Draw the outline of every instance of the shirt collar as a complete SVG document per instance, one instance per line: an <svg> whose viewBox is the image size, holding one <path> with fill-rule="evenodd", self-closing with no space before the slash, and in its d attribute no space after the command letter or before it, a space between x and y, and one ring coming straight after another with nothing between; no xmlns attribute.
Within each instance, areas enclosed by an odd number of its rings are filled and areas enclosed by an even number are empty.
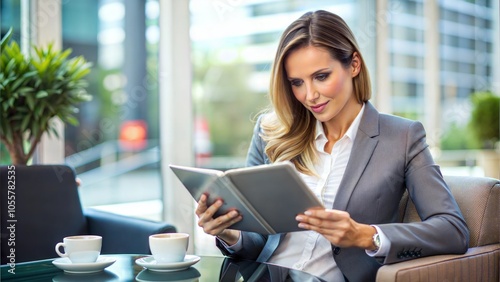
<svg viewBox="0 0 500 282"><path fill-rule="evenodd" d="M360 124L361 118L364 112L365 107L365 103L363 103L363 105L361 109L356 117L346 132L344 136L346 136L353 142L355 138ZM321 122L317 120L316 121L316 129L315 140L318 141L322 139L326 140L326 136Z"/></svg>

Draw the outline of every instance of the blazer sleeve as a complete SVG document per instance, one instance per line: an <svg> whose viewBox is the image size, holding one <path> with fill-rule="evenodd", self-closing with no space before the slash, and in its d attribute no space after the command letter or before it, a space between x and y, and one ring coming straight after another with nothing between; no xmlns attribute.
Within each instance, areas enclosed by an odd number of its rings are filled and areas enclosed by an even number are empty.
<svg viewBox="0 0 500 282"><path fill-rule="evenodd" d="M417 257L444 254L463 253L468 249L469 232L464 219L456 202L442 176L438 165L434 163L425 139L425 130L420 122L414 122L409 125L406 138L405 175L405 185L422 221L410 223L395 223L378 225L387 237L391 243L388 255L384 258L384 264L393 263L411 259Z"/></svg>
<svg viewBox="0 0 500 282"><path fill-rule="evenodd" d="M260 254L266 243L268 236L252 232L241 231L241 236L242 250L234 251L226 249L224 245L216 238L216 245L225 256L236 257L255 260ZM260 116L254 128L251 143L247 155L246 166L252 166L261 165L269 162L269 161L265 153L265 142L262 140L261 135L260 122L263 116Z"/></svg>
<svg viewBox="0 0 500 282"><path fill-rule="evenodd" d="M263 140L261 136L262 132L260 124L263 117L261 114L258 119L254 128L251 143L247 154L246 165L247 167L251 166L255 166L264 164L268 164L270 162L265 152L265 148L266 144L264 140Z"/></svg>

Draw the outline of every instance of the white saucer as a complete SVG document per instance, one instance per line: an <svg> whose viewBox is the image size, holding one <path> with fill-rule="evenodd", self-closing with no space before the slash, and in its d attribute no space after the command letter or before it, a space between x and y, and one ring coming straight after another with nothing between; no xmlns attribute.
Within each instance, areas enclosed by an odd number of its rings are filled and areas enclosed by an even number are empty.
<svg viewBox="0 0 500 282"><path fill-rule="evenodd" d="M67 258L61 258L55 259L52 263L57 267L63 270L67 273L75 273L79 274L84 273L92 273L101 271L115 262L117 258L107 257L99 257L96 262L92 263L73 263Z"/></svg>
<svg viewBox="0 0 500 282"><path fill-rule="evenodd" d="M152 257L154 256L149 256L137 259L135 262L139 265L152 271L163 272L177 271L181 270L186 269L198 262L200 259L200 257L195 255L186 255L184 261L180 262L166 263L159 263Z"/></svg>

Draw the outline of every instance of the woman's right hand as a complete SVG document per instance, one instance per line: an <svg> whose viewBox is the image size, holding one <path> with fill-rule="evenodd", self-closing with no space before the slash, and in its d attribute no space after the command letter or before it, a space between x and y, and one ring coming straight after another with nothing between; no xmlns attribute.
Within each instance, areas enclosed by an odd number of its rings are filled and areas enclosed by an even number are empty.
<svg viewBox="0 0 500 282"><path fill-rule="evenodd" d="M238 240L240 235L240 231L228 229L227 228L233 224L242 220L242 216L235 210L233 210L223 215L214 218L214 215L223 204L222 200L219 199L209 206L207 206L207 195L202 194L198 202L198 206L195 212L199 219L198 222L198 226L202 227L204 232L210 235L216 236L224 241L229 245L235 244Z"/></svg>

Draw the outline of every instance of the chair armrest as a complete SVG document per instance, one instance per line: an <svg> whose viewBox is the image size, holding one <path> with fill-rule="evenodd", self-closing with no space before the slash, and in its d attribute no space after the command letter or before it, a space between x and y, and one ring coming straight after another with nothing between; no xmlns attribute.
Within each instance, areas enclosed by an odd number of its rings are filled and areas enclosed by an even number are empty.
<svg viewBox="0 0 500 282"><path fill-rule="evenodd" d="M421 258L383 266L378 270L376 281L474 281L499 281L500 248L500 244L493 244L484 246L469 248L465 254L461 255L440 255Z"/></svg>
<svg viewBox="0 0 500 282"><path fill-rule="evenodd" d="M106 254L128 253L131 254L150 254L149 243L149 235L160 233L169 233L176 232L176 228L172 225L164 222L158 222L130 217L97 210L96 209L86 208L84 212L88 225L89 233L95 235L103 236L102 248L101 253Z"/></svg>

